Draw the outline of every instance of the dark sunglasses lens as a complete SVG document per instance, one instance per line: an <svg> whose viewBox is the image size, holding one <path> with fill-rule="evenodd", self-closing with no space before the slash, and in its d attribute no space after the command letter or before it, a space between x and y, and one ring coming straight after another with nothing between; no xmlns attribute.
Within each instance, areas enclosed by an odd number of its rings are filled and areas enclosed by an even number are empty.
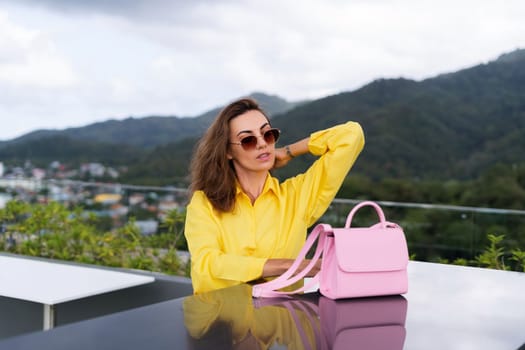
<svg viewBox="0 0 525 350"><path fill-rule="evenodd" d="M257 145L257 138L254 136L247 136L240 141L243 148L243 149L248 150L254 149Z"/></svg>
<svg viewBox="0 0 525 350"><path fill-rule="evenodd" d="M276 129L270 129L264 133L264 139L266 143L270 144L274 144L278 140L279 136L279 131Z"/></svg>
<svg viewBox="0 0 525 350"><path fill-rule="evenodd" d="M252 150L256 148L257 147L257 143L258 141L256 136L248 136L240 140L240 142L244 150ZM273 144L278 140L280 133L278 129L271 129L264 132L263 137L266 143L269 144Z"/></svg>

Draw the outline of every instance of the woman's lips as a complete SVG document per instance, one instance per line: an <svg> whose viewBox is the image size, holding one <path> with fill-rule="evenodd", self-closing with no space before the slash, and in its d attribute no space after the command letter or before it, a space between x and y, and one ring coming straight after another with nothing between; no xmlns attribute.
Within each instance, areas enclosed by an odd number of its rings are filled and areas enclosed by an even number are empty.
<svg viewBox="0 0 525 350"><path fill-rule="evenodd" d="M263 153L258 156L257 155L257 159L262 160L268 160L270 157L270 153L266 152L264 153Z"/></svg>

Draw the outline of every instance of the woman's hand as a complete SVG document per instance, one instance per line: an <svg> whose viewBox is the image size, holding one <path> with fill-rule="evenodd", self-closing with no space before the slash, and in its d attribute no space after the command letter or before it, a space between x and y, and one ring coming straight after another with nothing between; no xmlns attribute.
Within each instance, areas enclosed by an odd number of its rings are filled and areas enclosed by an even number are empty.
<svg viewBox="0 0 525 350"><path fill-rule="evenodd" d="M275 156L274 169L280 168L285 166L292 158L287 153L286 149L283 147L279 148L275 148Z"/></svg>
<svg viewBox="0 0 525 350"><path fill-rule="evenodd" d="M275 151L275 156L274 169L280 168L286 166L292 158L308 153L309 149L308 150L309 136L297 142L288 145L284 147L276 148Z"/></svg>
<svg viewBox="0 0 525 350"><path fill-rule="evenodd" d="M318 259L315 264L312 268L306 275L305 277L313 277L320 271L322 263L322 259ZM305 259L301 264L298 270L298 272L299 272L305 269L307 265L312 261L308 259Z"/></svg>
<svg viewBox="0 0 525 350"><path fill-rule="evenodd" d="M263 269L262 277L270 277L279 276L288 270L294 262L294 259L268 259ZM305 277L313 277L321 270L322 259L319 259ZM304 259L297 270L297 272L301 272L310 262L310 259Z"/></svg>

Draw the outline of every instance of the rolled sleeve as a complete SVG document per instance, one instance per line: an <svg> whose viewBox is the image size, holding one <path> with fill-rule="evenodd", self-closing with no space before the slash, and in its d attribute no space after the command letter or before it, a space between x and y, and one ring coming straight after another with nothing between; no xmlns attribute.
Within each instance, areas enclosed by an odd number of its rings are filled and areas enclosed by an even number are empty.
<svg viewBox="0 0 525 350"><path fill-rule="evenodd" d="M322 156L330 150L340 149L345 151L339 153L344 153L349 158L348 163L352 164L360 153L364 146L364 133L362 127L356 122L347 122L347 123L335 126L334 127L319 131L311 134L308 146L310 151L313 155Z"/></svg>
<svg viewBox="0 0 525 350"><path fill-rule="evenodd" d="M322 216L334 198L348 173L364 146L364 134L360 124L352 121L310 134L308 146L310 153L321 157L303 174L294 178L291 184L296 188L298 206L302 208L297 210L304 213L304 218L309 226Z"/></svg>

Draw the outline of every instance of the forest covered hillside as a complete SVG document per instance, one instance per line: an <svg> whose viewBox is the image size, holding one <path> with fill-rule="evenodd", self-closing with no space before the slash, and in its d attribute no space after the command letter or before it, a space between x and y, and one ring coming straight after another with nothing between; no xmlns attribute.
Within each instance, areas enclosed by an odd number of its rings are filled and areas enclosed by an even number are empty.
<svg viewBox="0 0 525 350"><path fill-rule="evenodd" d="M261 94L252 94L272 116L272 124L283 131L281 145L301 138L313 131L325 128L349 120L355 120L362 124L366 138L366 145L352 172L376 180L391 178L444 180L453 179L474 179L498 163L510 165L524 163L525 143L525 50L517 50L485 64L419 81L404 79L378 79L357 90L345 92L312 101L289 102L277 96ZM112 120L79 128L49 131L37 131L0 144L0 160L6 163L30 160L35 164L42 164L52 159L63 162L100 161L109 165L129 164L129 171L122 179L127 182L165 184L184 182L195 142L209 124L221 107L192 118L166 117L131 118L121 121ZM278 176L286 177L304 169L314 158L305 157L294 161L284 170L277 172Z"/></svg>

